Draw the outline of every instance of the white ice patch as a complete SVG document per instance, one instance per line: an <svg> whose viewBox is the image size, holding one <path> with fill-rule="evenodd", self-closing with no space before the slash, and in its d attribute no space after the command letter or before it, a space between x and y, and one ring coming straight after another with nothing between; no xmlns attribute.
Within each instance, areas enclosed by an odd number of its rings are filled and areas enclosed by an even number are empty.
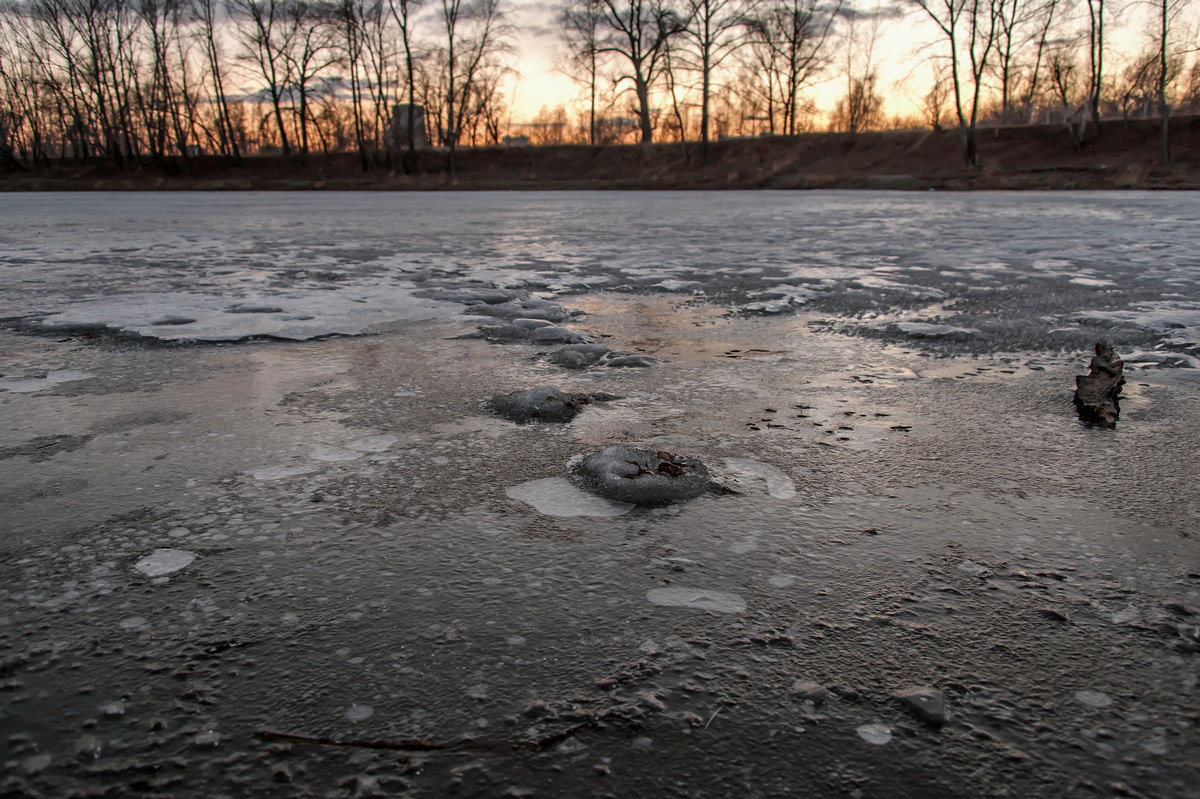
<svg viewBox="0 0 1200 799"><path fill-rule="evenodd" d="M188 566L198 557L196 553L187 550L171 549L156 549L150 554L140 559L134 564L134 568L146 576L152 578L164 576L180 570Z"/></svg>
<svg viewBox="0 0 1200 799"><path fill-rule="evenodd" d="M609 500L583 491L563 478L547 478L524 483L507 489L506 494L511 498L533 506L540 513L560 517L614 517L624 515L634 508L633 504Z"/></svg>
<svg viewBox="0 0 1200 799"><path fill-rule="evenodd" d="M370 453L377 453L385 451L395 444L398 440L396 436L386 435L380 435L356 440L345 445L347 449Z"/></svg>
<svg viewBox="0 0 1200 799"><path fill-rule="evenodd" d="M654 605L695 609L731 614L744 612L746 605L745 600L737 594L719 591L673 586L653 589L647 592L647 600Z"/></svg>
<svg viewBox="0 0 1200 799"><path fill-rule="evenodd" d="M1094 708L1104 708L1113 705L1113 700L1108 695L1102 692L1091 690L1082 690L1075 693L1075 699L1081 703Z"/></svg>
<svg viewBox="0 0 1200 799"><path fill-rule="evenodd" d="M978 329L935 324L914 322L901 322L894 325L896 329L914 338L939 338L973 336L979 333Z"/></svg>
<svg viewBox="0 0 1200 799"><path fill-rule="evenodd" d="M6 391L14 393L34 393L63 383L77 381L92 378L94 374L86 371L71 369L63 369L49 372L44 378L29 378L0 381L0 391Z"/></svg>
<svg viewBox="0 0 1200 799"><path fill-rule="evenodd" d="M1159 334L1165 343L1186 347L1200 346L1200 302L1159 301L1142 303L1129 310L1103 311L1084 311L1074 315L1074 321L1104 324L1124 324Z"/></svg>
<svg viewBox="0 0 1200 799"><path fill-rule="evenodd" d="M892 739L892 732L890 728L881 724L865 724L858 727L856 731L860 738L870 744L880 746L888 744Z"/></svg>
<svg viewBox="0 0 1200 799"><path fill-rule="evenodd" d="M258 480L267 481L280 480L312 473L318 470L318 466L311 464L303 464L291 466L272 466L253 469L246 473Z"/></svg>
<svg viewBox="0 0 1200 799"><path fill-rule="evenodd" d="M1115 287L1117 284L1113 281L1104 279L1085 277L1074 277L1069 280L1070 283L1083 286L1102 288Z"/></svg>
<svg viewBox="0 0 1200 799"><path fill-rule="evenodd" d="M750 459L728 458L723 461L723 470L716 476L721 483L738 492L748 494L764 492L773 497L780 499L790 499L796 495L795 483L783 471L771 465Z"/></svg>
<svg viewBox="0 0 1200 799"><path fill-rule="evenodd" d="M392 322L450 317L462 310L458 304L414 297L411 289L393 285L360 282L344 290L316 292L296 291L240 298L178 292L123 294L77 302L41 320L41 325L48 330L99 327L165 340L233 341L253 336L298 340L330 335L357 335L376 325Z"/></svg>
<svg viewBox="0 0 1200 799"><path fill-rule="evenodd" d="M309 457L315 460L326 462L344 462L354 460L362 457L363 452L338 447L326 446L317 446L309 453Z"/></svg>

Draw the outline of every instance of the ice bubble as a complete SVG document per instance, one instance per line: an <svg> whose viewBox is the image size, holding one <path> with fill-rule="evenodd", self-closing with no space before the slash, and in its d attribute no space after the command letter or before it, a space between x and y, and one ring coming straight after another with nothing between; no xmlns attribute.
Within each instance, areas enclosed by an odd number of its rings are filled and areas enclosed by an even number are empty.
<svg viewBox="0 0 1200 799"><path fill-rule="evenodd" d="M374 710L371 706L365 705L352 704L345 714L345 718L352 722L361 722L373 716Z"/></svg>
<svg viewBox="0 0 1200 799"><path fill-rule="evenodd" d="M771 465L750 459L728 458L723 461L724 470L717 475L717 481L726 488L740 494L765 493L772 497L780 499L790 499L796 495L795 483L783 471Z"/></svg>
<svg viewBox="0 0 1200 799"><path fill-rule="evenodd" d="M137 616L124 619L119 622L120 627L125 630L135 630L145 626L146 622L145 618L138 616Z"/></svg>
<svg viewBox="0 0 1200 799"><path fill-rule="evenodd" d="M730 614L743 612L746 607L745 599L736 594L711 590L673 586L653 589L647 592L647 600L653 604L660 606L689 608Z"/></svg>
<svg viewBox="0 0 1200 799"><path fill-rule="evenodd" d="M1112 705L1113 701L1108 695L1102 692L1091 690L1082 690L1075 693L1075 699L1081 703L1094 708L1104 708Z"/></svg>
<svg viewBox="0 0 1200 799"><path fill-rule="evenodd" d="M857 727L856 731L860 738L868 743L880 746L888 744L892 739L892 732L890 728L884 725L875 723L876 724L865 724Z"/></svg>
<svg viewBox="0 0 1200 799"><path fill-rule="evenodd" d="M531 341L538 343L563 343L570 344L583 343L587 341L587 337L575 330L555 325L549 325L531 331L529 336Z"/></svg>
<svg viewBox="0 0 1200 799"><path fill-rule="evenodd" d="M307 464L303 465L262 467L248 471L248 474L258 480L265 481L279 480L309 474L318 470L317 465Z"/></svg>
<svg viewBox="0 0 1200 799"><path fill-rule="evenodd" d="M573 472L585 488L611 500L642 505L663 505L695 498L706 492L710 485L710 473L702 462L690 456L677 456L667 452L638 449L617 445L582 458L573 466Z"/></svg>
<svg viewBox="0 0 1200 799"><path fill-rule="evenodd" d="M180 570L191 564L198 557L196 553L187 550L171 549L155 549L152 553L140 559L134 564L134 568L146 576L151 578L164 576Z"/></svg>
<svg viewBox="0 0 1200 799"><path fill-rule="evenodd" d="M533 506L539 513L559 517L616 517L627 513L635 506L629 503L617 502L595 496L579 489L564 478L547 478L521 484L507 489L506 494L511 498Z"/></svg>
<svg viewBox="0 0 1200 799"><path fill-rule="evenodd" d="M86 371L71 369L49 371L43 378L30 378L0 381L0 391L7 391L13 393L34 393L63 383L77 381L92 378L94 374Z"/></svg>

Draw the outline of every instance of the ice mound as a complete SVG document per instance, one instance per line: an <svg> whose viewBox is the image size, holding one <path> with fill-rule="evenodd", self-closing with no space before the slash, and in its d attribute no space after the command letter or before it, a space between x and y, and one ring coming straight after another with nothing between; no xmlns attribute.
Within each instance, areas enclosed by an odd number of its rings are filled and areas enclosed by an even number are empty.
<svg viewBox="0 0 1200 799"><path fill-rule="evenodd" d="M518 423L525 423L536 421L569 422L587 403L595 401L602 402L617 398L613 395L600 393L596 394L572 394L562 391L553 385L541 385L529 390L510 393L493 397L486 402L486 406L494 413Z"/></svg>
<svg viewBox="0 0 1200 799"><path fill-rule="evenodd" d="M563 327L544 321L540 324L532 324L541 320L520 319L504 325L489 325L481 326L477 334L470 334L464 337L481 337L489 341L498 342L520 341L538 344L558 343L565 344L587 343L587 337L578 331Z"/></svg>
<svg viewBox="0 0 1200 799"><path fill-rule="evenodd" d="M479 305L496 305L517 300L523 295L511 290L487 287L445 287L447 288L425 289L415 292L415 296L447 302L456 302L472 306Z"/></svg>
<svg viewBox="0 0 1200 799"><path fill-rule="evenodd" d="M610 352L609 348L603 345L597 344L580 343L567 346L550 354L547 359L550 363L571 369L585 369L598 363L604 356Z"/></svg>
<svg viewBox="0 0 1200 799"><path fill-rule="evenodd" d="M479 304L473 305L464 310L465 314L487 316L505 319L538 319L554 322L559 322L569 318L575 314L561 306L545 300L531 299L524 299L492 304Z"/></svg>
<svg viewBox="0 0 1200 799"><path fill-rule="evenodd" d="M650 356L640 355L618 350L611 350L604 345L585 343L570 344L546 357L548 362L570 369L585 369L596 365L614 368L646 368L659 364L660 360Z"/></svg>
<svg viewBox="0 0 1200 799"><path fill-rule="evenodd" d="M698 497L709 489L711 480L709 469L700 461L693 457L615 445L581 459L573 465L573 474L585 488L608 499L646 506L665 505Z"/></svg>
<svg viewBox="0 0 1200 799"><path fill-rule="evenodd" d="M662 362L658 359L650 356L640 355L617 351L612 351L604 361L604 365L610 368L649 368Z"/></svg>

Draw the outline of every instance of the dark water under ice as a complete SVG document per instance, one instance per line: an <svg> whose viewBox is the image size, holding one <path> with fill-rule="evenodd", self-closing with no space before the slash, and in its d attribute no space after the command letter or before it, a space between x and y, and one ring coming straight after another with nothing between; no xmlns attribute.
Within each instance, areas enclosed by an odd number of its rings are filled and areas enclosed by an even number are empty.
<svg viewBox="0 0 1200 799"><path fill-rule="evenodd" d="M0 317L0 755L3 795L524 796L901 796L1198 795L1200 577L1196 358L1200 355L1200 198L1185 194L612 193L530 194L63 194L0 196ZM699 457L730 492L643 508L586 493L568 464L616 443ZM1070 390L1099 336L1128 358L1129 382L1116 430L1089 429L1074 418ZM488 398L549 383L569 394L618 397L582 407L569 423L517 424L488 412ZM586 368L564 368L559 328L608 350ZM939 693L949 716L939 726L897 697L915 686ZM474 300L490 301L488 315L462 313Z"/></svg>

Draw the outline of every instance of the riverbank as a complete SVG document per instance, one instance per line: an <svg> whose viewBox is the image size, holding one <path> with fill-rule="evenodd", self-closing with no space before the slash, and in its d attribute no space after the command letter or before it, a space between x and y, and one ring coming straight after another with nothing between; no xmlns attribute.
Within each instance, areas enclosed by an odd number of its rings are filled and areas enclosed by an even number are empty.
<svg viewBox="0 0 1200 799"><path fill-rule="evenodd" d="M120 170L103 163L61 163L46 170L0 174L1 191L82 190L404 190L723 189L813 189L846 188L918 190L961 190L1200 189L1200 116L1181 116L1172 121L1173 165L1162 166L1160 128L1157 120L1106 120L1097 139L1077 149L1061 124L980 129L979 136L980 166L972 169L963 164L961 136L956 130L887 131L854 135L826 133L714 141L702 160L699 144L676 143L595 147L579 145L470 148L459 151L454 175L447 173L444 152L422 151L416 173L407 175L384 168L364 170L357 154L311 155L305 161L277 156L255 156L236 166L212 155L140 170Z"/></svg>

